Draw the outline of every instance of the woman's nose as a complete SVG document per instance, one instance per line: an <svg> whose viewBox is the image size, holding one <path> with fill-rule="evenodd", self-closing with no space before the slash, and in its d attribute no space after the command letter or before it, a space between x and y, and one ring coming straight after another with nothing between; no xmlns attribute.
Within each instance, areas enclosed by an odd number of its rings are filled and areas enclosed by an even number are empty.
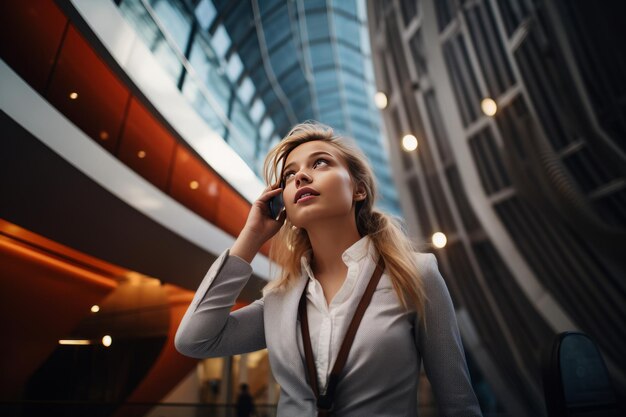
<svg viewBox="0 0 626 417"><path fill-rule="evenodd" d="M302 181L309 182L311 181L311 179L309 175L303 170L302 170L295 174L296 186L298 187Z"/></svg>

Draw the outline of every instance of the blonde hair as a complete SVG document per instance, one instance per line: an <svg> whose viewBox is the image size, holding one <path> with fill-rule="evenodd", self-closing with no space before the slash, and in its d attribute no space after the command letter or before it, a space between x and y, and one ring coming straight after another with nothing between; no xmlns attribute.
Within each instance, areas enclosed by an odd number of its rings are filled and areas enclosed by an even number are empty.
<svg viewBox="0 0 626 417"><path fill-rule="evenodd" d="M406 310L411 306L423 316L423 312L425 296L422 281L415 259L413 243L391 216L373 208L377 193L374 175L367 158L359 148L348 138L336 135L331 127L313 121L309 121L295 125L284 138L267 153L263 168L266 184L275 187L281 183L282 171L287 158L291 151L301 144L316 140L322 141L335 147L347 167L354 184L362 184L366 192L366 199L356 202L355 213L356 225L360 236L368 235L385 262L387 272L402 305ZM300 259L311 247L306 230L294 227L288 218L271 241L270 258L283 268L281 276L269 283L263 293L276 289L288 287L301 273Z"/></svg>

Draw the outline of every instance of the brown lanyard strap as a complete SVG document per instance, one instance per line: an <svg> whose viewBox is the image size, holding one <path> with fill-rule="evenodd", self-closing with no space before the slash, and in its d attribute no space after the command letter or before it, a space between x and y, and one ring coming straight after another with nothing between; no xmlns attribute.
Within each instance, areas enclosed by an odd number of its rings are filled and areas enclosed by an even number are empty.
<svg viewBox="0 0 626 417"><path fill-rule="evenodd" d="M375 290L384 270L384 260L381 255L377 266L371 277L367 287L357 307L346 333L332 370L329 376L326 393L320 396L316 368L314 362L310 335L309 330L307 312L307 283L301 296L299 306L299 313L303 343L308 375L308 381L315 395L317 401L318 417L329 416L333 406L334 398L334 393L341 373L345 365L347 358L358 328L366 309L370 303Z"/></svg>

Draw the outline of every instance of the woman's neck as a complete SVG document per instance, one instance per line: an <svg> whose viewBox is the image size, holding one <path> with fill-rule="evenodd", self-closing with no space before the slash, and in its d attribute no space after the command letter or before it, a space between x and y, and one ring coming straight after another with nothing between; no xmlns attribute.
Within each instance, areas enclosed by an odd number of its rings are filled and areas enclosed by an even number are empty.
<svg viewBox="0 0 626 417"><path fill-rule="evenodd" d="M345 220L334 224L317 225L311 228L307 232L312 248L312 267L314 274L334 275L344 273L346 268L341 256L346 250L361 238L354 222L346 222Z"/></svg>

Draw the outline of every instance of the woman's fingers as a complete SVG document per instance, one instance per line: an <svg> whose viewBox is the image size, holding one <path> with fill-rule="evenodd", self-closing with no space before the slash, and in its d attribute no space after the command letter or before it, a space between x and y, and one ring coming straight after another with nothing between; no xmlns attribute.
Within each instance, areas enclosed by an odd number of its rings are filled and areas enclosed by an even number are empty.
<svg viewBox="0 0 626 417"><path fill-rule="evenodd" d="M279 188L264 192L258 199L264 202L267 202L273 197L279 194L283 189L279 187Z"/></svg>

